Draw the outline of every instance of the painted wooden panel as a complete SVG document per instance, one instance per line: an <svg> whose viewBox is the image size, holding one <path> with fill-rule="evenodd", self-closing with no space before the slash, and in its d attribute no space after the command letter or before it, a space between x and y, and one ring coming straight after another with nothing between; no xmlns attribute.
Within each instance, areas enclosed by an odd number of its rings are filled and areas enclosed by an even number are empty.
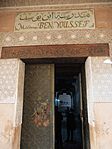
<svg viewBox="0 0 112 149"><path fill-rule="evenodd" d="M21 145L21 149L53 149L53 125L53 115L54 111L53 104L53 94L54 96L53 89L53 80L54 76L53 75L54 72L53 67L54 69L53 65L45 64L37 64L33 65L26 65L26 72L25 83L24 106L22 132Z"/></svg>

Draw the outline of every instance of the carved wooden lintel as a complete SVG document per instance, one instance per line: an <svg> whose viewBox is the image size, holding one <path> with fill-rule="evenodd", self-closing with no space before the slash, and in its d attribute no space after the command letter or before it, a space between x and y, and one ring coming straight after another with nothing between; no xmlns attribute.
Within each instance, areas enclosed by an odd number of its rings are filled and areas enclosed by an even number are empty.
<svg viewBox="0 0 112 149"><path fill-rule="evenodd" d="M109 56L109 45L107 44L66 44L62 45L42 45L26 46L22 46L4 47L2 49L1 58L16 58L25 59L42 58L71 58L80 57L97 56Z"/></svg>

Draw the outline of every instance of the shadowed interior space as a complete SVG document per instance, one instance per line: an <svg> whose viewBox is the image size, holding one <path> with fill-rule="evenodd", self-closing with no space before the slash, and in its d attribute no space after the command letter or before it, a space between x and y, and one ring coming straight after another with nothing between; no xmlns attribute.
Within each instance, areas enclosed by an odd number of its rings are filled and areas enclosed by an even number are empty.
<svg viewBox="0 0 112 149"><path fill-rule="evenodd" d="M55 67L55 149L83 149L84 143L84 132L83 121L84 119L82 115L83 108L82 95L82 86L81 75L83 75L82 69L84 69L84 63L73 63L71 64L67 63L63 64L56 64Z"/></svg>

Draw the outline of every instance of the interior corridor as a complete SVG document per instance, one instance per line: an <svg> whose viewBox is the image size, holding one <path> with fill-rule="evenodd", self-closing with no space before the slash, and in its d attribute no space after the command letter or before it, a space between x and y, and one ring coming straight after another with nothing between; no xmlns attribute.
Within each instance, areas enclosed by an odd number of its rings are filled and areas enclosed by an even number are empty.
<svg viewBox="0 0 112 149"><path fill-rule="evenodd" d="M80 80L79 75L81 72L82 64L57 64L55 68L55 149L81 149L83 148L82 135L82 123L80 115L81 106L80 93Z"/></svg>

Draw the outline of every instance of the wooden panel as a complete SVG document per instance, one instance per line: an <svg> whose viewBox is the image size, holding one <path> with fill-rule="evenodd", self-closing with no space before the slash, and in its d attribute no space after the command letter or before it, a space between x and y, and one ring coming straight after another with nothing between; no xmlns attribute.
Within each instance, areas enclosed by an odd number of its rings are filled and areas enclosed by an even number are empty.
<svg viewBox="0 0 112 149"><path fill-rule="evenodd" d="M32 58L55 58L72 57L80 57L97 56L108 56L109 54L109 48L108 44L69 44L71 45L68 44L64 45L42 45L30 46L26 46L16 47L18 46L12 47L5 47L2 49L1 58L19 58L23 59Z"/></svg>
<svg viewBox="0 0 112 149"><path fill-rule="evenodd" d="M54 71L54 65L46 64L34 64L32 65L26 65L26 69L25 86L24 103L22 132L21 149L54 149L53 146L54 145L53 140L53 135L54 137L53 130L53 120L54 110L53 106L54 100L54 91L53 87Z"/></svg>

